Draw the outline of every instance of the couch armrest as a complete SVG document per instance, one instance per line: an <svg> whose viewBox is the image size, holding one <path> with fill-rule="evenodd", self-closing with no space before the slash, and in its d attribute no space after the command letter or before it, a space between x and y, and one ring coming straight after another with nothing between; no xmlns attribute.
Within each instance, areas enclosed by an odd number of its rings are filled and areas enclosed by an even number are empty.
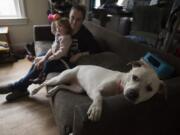
<svg viewBox="0 0 180 135"><path fill-rule="evenodd" d="M83 104L75 107L74 116L73 131L73 135L97 135L95 134L100 135L104 133L109 134L111 133L108 133L112 130L111 124L113 118L113 125L116 125L117 120L116 122L117 117L115 116L121 116L117 114L119 114L120 108L119 106L121 106L121 114L122 114L124 110L127 110L128 112L128 108L132 108L130 106L133 108L134 105L129 103L121 97L119 99L119 96L114 96L116 97L111 97L103 100L103 110L102 115L100 121L96 122L91 122L87 117L87 111L90 105L91 104ZM108 124L110 126L107 128L105 128ZM118 124L120 124L119 122ZM103 130L104 129L104 132Z"/></svg>
<svg viewBox="0 0 180 135"><path fill-rule="evenodd" d="M86 112L87 112L89 105L90 104L86 104L80 105L75 107L74 116L73 131L73 135L107 135L111 134L115 135L124 134L128 135L131 134L140 134L138 135L146 134L147 132L151 134L159 134L165 130L167 129L165 128L168 124L165 125L167 118L166 104L163 99L158 96L155 96L150 100L137 105L135 105L126 100L123 95L111 97L106 98L103 103L103 110L102 115L100 121L96 122L92 122L88 120Z"/></svg>
<svg viewBox="0 0 180 135"><path fill-rule="evenodd" d="M34 25L33 28L33 37L34 41L53 41L54 40L54 36L51 32L51 26L49 25Z"/></svg>

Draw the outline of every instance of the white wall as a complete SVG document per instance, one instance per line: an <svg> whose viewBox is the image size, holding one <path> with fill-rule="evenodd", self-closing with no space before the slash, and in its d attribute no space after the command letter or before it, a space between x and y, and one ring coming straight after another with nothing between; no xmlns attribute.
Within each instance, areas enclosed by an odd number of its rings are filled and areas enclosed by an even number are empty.
<svg viewBox="0 0 180 135"><path fill-rule="evenodd" d="M32 43L33 41L33 25L46 24L48 24L47 16L48 4L48 0L24 0L25 7L27 18L28 16L28 23L25 25L21 25L9 26L9 31L12 44L12 47L16 50L23 49L26 44L28 43ZM82 4L87 5L87 4L89 0L80 0L82 1L78 1Z"/></svg>
<svg viewBox="0 0 180 135"><path fill-rule="evenodd" d="M48 4L48 0L24 0L25 8L28 19L28 23L25 25L21 25L9 26L9 30L10 36L12 43L12 47L17 49L22 48L28 43L34 42L33 41L33 25L40 24L48 24L47 16Z"/></svg>

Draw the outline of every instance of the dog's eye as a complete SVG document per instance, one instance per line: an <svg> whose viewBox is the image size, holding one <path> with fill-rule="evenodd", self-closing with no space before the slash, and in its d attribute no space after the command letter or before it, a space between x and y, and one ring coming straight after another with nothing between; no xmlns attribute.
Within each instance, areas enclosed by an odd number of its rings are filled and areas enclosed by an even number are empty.
<svg viewBox="0 0 180 135"><path fill-rule="evenodd" d="M135 81L139 81L139 80L138 76L134 75L133 74L132 79Z"/></svg>
<svg viewBox="0 0 180 135"><path fill-rule="evenodd" d="M147 91L150 92L152 91L152 87L149 85L147 85L146 88Z"/></svg>

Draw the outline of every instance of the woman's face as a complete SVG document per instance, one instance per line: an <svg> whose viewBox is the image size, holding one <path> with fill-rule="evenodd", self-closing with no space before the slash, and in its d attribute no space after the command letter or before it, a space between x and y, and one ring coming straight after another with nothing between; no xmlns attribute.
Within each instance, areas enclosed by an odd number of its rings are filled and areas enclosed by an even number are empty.
<svg viewBox="0 0 180 135"><path fill-rule="evenodd" d="M70 12L69 16L69 20L73 33L73 34L77 33L80 29L82 25L83 21L83 14L81 13L82 12L75 9L72 9Z"/></svg>

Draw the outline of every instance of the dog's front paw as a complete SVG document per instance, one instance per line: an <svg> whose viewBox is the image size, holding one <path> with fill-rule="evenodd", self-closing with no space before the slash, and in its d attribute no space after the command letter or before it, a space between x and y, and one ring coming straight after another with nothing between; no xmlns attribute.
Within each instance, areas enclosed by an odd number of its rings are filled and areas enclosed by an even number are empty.
<svg viewBox="0 0 180 135"><path fill-rule="evenodd" d="M89 108L87 113L88 115L88 119L92 120L93 121L98 121L100 119L102 110L102 104L94 103L92 103Z"/></svg>

